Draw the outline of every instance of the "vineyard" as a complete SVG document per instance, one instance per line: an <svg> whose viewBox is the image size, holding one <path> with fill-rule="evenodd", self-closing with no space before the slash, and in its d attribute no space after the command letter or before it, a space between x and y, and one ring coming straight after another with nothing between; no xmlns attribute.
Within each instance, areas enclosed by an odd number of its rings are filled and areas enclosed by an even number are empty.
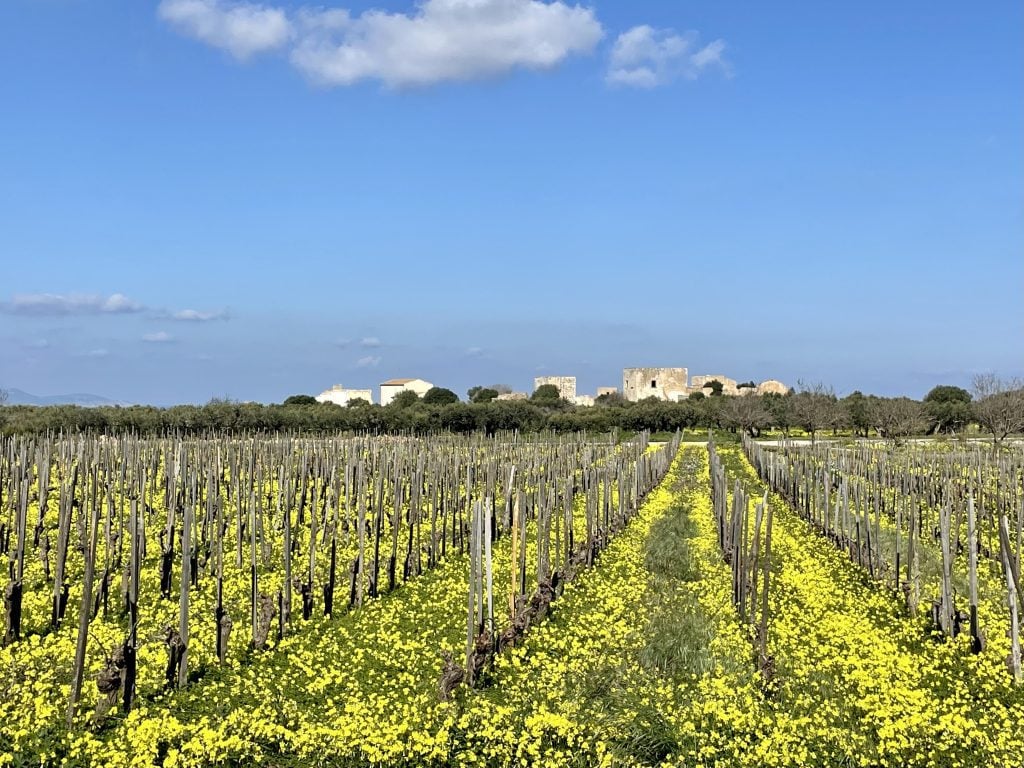
<svg viewBox="0 0 1024 768"><path fill-rule="evenodd" d="M0 673L0 765L381 765L653 765L1020 766L1024 759L1018 576L1024 528L1024 455L1018 450L764 445L652 443L645 433L625 442L576 436L498 434L492 437L9 437L0 444L0 552L7 560Z"/></svg>

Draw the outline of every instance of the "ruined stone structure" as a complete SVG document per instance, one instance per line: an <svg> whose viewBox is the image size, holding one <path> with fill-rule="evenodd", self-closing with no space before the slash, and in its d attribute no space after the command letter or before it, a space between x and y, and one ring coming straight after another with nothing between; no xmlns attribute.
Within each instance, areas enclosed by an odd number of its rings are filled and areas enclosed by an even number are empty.
<svg viewBox="0 0 1024 768"><path fill-rule="evenodd" d="M563 399L571 401L576 397L576 376L543 376L534 378L534 391L544 385L553 385L559 390L559 396Z"/></svg>
<svg viewBox="0 0 1024 768"><path fill-rule="evenodd" d="M510 392L508 393L501 393L494 399L500 401L527 400L529 396L526 392Z"/></svg>
<svg viewBox="0 0 1024 768"><path fill-rule="evenodd" d="M599 397L603 395L611 395L618 394L619 391L617 387L598 387L596 391L595 397Z"/></svg>
<svg viewBox="0 0 1024 768"><path fill-rule="evenodd" d="M754 387L739 387L736 380L721 374L706 374L689 377L687 368L628 368L623 370L623 394L626 400L636 402L652 396L661 400L676 401L684 400L694 393L700 392L706 396L711 394L713 390L709 386L712 381L718 381L722 386L722 396L737 396L755 393L759 395L772 393L785 394L790 389L778 380L767 380ZM598 395L614 390L610 388L599 388Z"/></svg>
<svg viewBox="0 0 1024 768"><path fill-rule="evenodd" d="M317 402L324 403L328 402L343 406L347 406L352 400L362 399L369 403L374 403L371 389L344 389L341 384L336 384L330 389L326 390L316 397Z"/></svg>
<svg viewBox="0 0 1024 768"><path fill-rule="evenodd" d="M636 402L652 396L662 400L674 401L685 398L689 393L687 368L649 368L626 368L623 372L623 394L626 400Z"/></svg>
<svg viewBox="0 0 1024 768"><path fill-rule="evenodd" d="M721 374L715 375L696 375L691 378L690 383L690 391L703 391L711 382L716 380L722 384L722 394L733 396L739 394L736 381Z"/></svg>
<svg viewBox="0 0 1024 768"><path fill-rule="evenodd" d="M788 387L780 381L771 379L762 382L757 386L757 395L773 394L786 395L790 388Z"/></svg>
<svg viewBox="0 0 1024 768"><path fill-rule="evenodd" d="M595 397L590 395L575 395L570 401L573 405L587 407L593 406L595 403Z"/></svg>

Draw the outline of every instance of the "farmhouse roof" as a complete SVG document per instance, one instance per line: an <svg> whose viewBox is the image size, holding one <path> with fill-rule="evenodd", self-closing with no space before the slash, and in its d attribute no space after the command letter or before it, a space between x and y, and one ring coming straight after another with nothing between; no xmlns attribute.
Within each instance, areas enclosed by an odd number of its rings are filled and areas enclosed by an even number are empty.
<svg viewBox="0 0 1024 768"><path fill-rule="evenodd" d="M395 378L382 382L382 386L397 385L404 385L416 380L412 378Z"/></svg>

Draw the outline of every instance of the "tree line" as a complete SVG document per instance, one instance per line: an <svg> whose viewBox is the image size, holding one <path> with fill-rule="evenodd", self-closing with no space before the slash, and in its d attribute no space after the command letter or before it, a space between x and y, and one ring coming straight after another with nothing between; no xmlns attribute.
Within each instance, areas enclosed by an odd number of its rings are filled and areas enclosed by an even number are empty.
<svg viewBox="0 0 1024 768"><path fill-rule="evenodd" d="M436 387L420 397L413 392L401 392L387 407L356 400L345 406L318 402L310 395L294 395L278 405L215 399L204 405L181 405L165 408L149 406L0 406L0 431L10 434L74 431L142 434L287 431L313 433L354 431L374 433L483 432L491 434L502 431L606 432L613 430L665 432L688 428L726 429L756 437L770 429L788 436L799 430L813 440L825 433L851 432L858 437L877 436L898 442L914 436L942 434L963 436L973 424L998 442L1024 431L1024 382L986 375L975 378L972 392L957 386L937 385L920 401L904 397L888 398L854 392L840 399L826 384L802 384L785 395L695 396L677 403L650 398L633 404L617 394L599 396L594 407L577 407L560 398L556 387L544 385L527 400L498 400L495 387L472 387L465 403L451 390Z"/></svg>

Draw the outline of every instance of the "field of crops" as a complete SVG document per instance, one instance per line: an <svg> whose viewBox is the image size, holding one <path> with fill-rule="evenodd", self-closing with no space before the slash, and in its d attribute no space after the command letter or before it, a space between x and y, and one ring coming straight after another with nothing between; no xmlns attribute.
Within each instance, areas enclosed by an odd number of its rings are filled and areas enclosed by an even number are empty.
<svg viewBox="0 0 1024 768"><path fill-rule="evenodd" d="M895 450L702 445L508 435L499 437L162 439L10 438L1 443L0 552L8 559L0 669L0 766L5 765L579 765L825 765L1020 766L1024 760L1024 705L1017 624L1024 470L1021 453L958 453L920 446Z"/></svg>

